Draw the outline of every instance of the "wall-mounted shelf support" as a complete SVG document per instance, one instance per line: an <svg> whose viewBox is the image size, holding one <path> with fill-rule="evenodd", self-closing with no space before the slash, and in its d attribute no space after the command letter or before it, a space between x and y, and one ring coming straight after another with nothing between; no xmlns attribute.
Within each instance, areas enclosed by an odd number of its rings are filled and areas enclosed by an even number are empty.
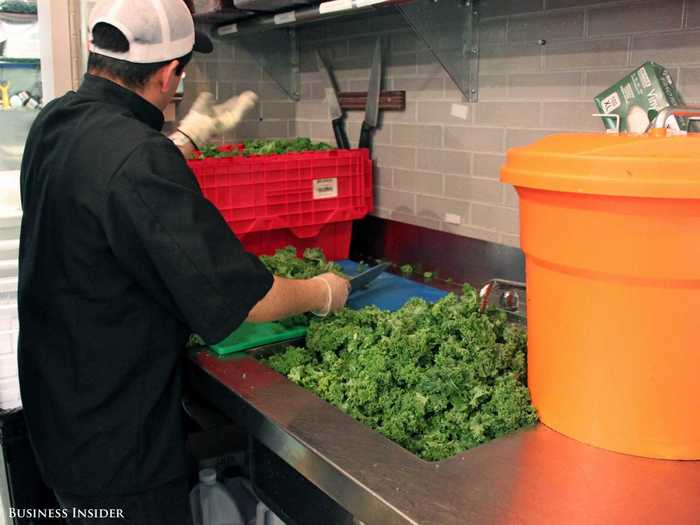
<svg viewBox="0 0 700 525"><path fill-rule="evenodd" d="M478 99L478 67L479 41L477 0L419 0L405 4L401 4L397 7L408 23L423 41L468 101L475 103Z"/></svg>
<svg viewBox="0 0 700 525"><path fill-rule="evenodd" d="M283 28L266 32L263 36L259 34L241 34L236 40L256 61L262 68L279 86L291 99L296 101L300 99L300 54L296 28Z"/></svg>
<svg viewBox="0 0 700 525"><path fill-rule="evenodd" d="M383 8L395 4L390 0L331 0L321 4L272 15L260 15L234 23L221 25L213 29L213 37L222 40L234 40L240 43L289 96L293 100L299 100L300 89L298 27L303 24L320 22ZM479 53L478 26L478 0L415 0L396 4L397 8L418 37L422 39L435 57L468 100L474 103L478 98L478 57Z"/></svg>

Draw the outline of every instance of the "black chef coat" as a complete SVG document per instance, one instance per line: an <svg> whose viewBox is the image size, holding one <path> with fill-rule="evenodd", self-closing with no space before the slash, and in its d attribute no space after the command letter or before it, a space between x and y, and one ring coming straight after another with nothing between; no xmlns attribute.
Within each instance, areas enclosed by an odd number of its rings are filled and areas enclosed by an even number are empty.
<svg viewBox="0 0 700 525"><path fill-rule="evenodd" d="M19 372L22 399L31 440L44 478L58 492L81 495L122 494L150 489L185 474L184 432L180 406L182 353L189 331L197 332L210 344L222 340L236 328L272 286L272 277L254 255L246 253L215 207L202 194L180 151L160 131L164 123L161 111L138 95L103 78L87 75L78 92L71 92L47 105L39 114L29 134L21 169L22 222L19 265Z"/></svg>

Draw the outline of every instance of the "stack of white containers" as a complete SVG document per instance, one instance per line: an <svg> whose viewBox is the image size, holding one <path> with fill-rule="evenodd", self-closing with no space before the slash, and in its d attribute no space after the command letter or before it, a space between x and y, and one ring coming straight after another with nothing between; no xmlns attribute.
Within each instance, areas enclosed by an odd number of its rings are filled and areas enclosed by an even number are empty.
<svg viewBox="0 0 700 525"><path fill-rule="evenodd" d="M21 214L19 207L19 194L17 186L17 177L0 172L0 187L2 194L0 201L0 409L9 409L21 406L18 378L17 359L17 340L19 329L17 309L18 259Z"/></svg>

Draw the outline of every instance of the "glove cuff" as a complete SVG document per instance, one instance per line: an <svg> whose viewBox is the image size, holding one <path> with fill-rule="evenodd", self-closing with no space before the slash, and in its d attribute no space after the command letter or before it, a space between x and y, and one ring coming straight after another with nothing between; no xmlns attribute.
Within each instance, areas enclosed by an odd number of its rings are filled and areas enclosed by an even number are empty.
<svg viewBox="0 0 700 525"><path fill-rule="evenodd" d="M330 284L323 276L317 276L312 279L315 280L319 280L323 281L327 289L328 297L327 303L325 309L317 311L312 311L313 314L319 317L324 317L328 316L331 310L333 298L332 289Z"/></svg>
<svg viewBox="0 0 700 525"><path fill-rule="evenodd" d="M204 147L213 134L216 133L216 119L193 110L181 121L177 129L183 134L187 136L196 146Z"/></svg>
<svg viewBox="0 0 700 525"><path fill-rule="evenodd" d="M198 143L194 140L192 136L191 136L184 130L178 127L176 131L183 135L183 136L189 140L196 150L200 150L201 149Z"/></svg>

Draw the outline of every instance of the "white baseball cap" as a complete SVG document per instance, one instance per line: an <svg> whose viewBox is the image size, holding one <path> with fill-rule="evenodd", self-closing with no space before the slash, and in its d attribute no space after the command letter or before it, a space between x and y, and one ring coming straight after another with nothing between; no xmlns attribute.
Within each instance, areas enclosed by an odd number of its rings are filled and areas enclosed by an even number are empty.
<svg viewBox="0 0 700 525"><path fill-rule="evenodd" d="M205 34L195 30L194 22L189 8L183 0L100 0L91 12L89 23L90 37L89 48L91 52L128 62L148 64L169 61L186 55L193 51L209 54L213 49L212 42ZM93 43L92 32L95 26L100 23L110 24L120 30L129 42L129 50L122 53L100 48Z"/></svg>

